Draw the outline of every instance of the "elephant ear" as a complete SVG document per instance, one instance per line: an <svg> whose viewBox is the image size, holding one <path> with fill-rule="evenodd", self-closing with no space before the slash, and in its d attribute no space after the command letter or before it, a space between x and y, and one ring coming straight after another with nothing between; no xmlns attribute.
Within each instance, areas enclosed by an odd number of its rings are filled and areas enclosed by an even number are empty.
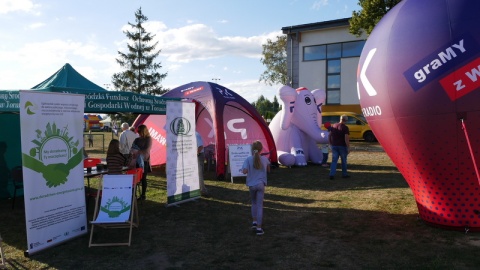
<svg viewBox="0 0 480 270"><path fill-rule="evenodd" d="M283 86L278 89L278 94L282 102L282 109L280 123L281 121L281 128L284 130L288 128L290 126L293 115L295 103L297 95L297 91L289 86Z"/></svg>
<svg viewBox="0 0 480 270"><path fill-rule="evenodd" d="M321 128L322 124L321 106L324 104L325 104L326 98L326 91L323 89L316 89L311 92L315 99L316 104L317 108L317 122L319 127Z"/></svg>

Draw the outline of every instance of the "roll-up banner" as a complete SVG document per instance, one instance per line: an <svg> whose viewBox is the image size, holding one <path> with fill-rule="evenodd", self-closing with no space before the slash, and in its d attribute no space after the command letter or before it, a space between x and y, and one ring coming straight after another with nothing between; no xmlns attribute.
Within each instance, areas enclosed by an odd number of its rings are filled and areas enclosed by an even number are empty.
<svg viewBox="0 0 480 270"><path fill-rule="evenodd" d="M196 128L195 121L195 104L192 102L167 101L167 119L165 127L167 131L167 161L166 165L167 181L167 205L176 204L198 198L200 194L198 171L197 152L197 145L195 133Z"/></svg>
<svg viewBox="0 0 480 270"><path fill-rule="evenodd" d="M52 93L32 91L20 91L20 120L22 157L27 240L28 247L27 254L31 254L73 238L87 233L87 227L83 169L83 120L85 95Z"/></svg>

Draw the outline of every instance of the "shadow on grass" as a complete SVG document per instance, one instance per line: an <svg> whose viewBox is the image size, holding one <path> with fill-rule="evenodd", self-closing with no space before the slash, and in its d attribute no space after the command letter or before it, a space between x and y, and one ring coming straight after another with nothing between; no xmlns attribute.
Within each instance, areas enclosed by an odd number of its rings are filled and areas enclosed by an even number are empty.
<svg viewBox="0 0 480 270"><path fill-rule="evenodd" d="M88 248L88 234L41 252L29 258L24 258L22 253L26 246L25 223L23 203L19 203L14 211L10 210L11 205L8 200L0 201L0 232L7 247L7 264L14 269L50 268L65 269L287 269L327 269L432 269L475 268L480 262L477 254L480 248L470 244L475 237L457 232L446 231L427 226L418 217L414 199L401 175L397 173L363 172L364 167L352 168L352 179L327 180L328 170L321 167L277 169L270 175L264 203L264 222L265 236L255 236L250 229L250 208L249 195L244 178L235 178L233 184L228 181L212 181L209 175L206 182L212 196L166 208L166 180L163 172L154 172L149 178L148 199L140 204L140 227L133 231L132 247L98 247ZM105 232L106 237L119 237L114 231ZM388 201L375 198L379 195L384 196ZM391 210L399 204L400 210Z"/></svg>
<svg viewBox="0 0 480 270"><path fill-rule="evenodd" d="M435 230L418 221L415 214L402 215L390 214L383 212L336 208L289 206L269 202L265 204L264 236L258 237L250 232L249 205L240 202L232 203L231 196L245 197L245 191L226 192L222 189L212 190L214 198L186 203L176 207L165 208L161 202L145 201L140 227L134 230L132 247L124 247L88 248L88 236L82 237L42 252L31 258L53 268L66 269L74 268L111 269L123 268L154 269L261 269L269 268L280 269L331 267L342 269L349 269L361 266L368 268L384 266L388 268L413 265L424 266L438 252L445 252L451 249L446 243L429 241L436 234ZM458 260L471 259L469 255L463 254ZM107 232L113 237L119 237L114 233ZM388 254L380 257L374 254ZM416 245L416 249L408 248ZM395 254L401 249L401 254ZM78 260L71 257L82 258Z"/></svg>
<svg viewBox="0 0 480 270"><path fill-rule="evenodd" d="M305 189L323 191L333 191L363 189L379 189L402 188L408 188L408 184L400 173L395 168L389 167L387 171L384 166L373 166L349 165L348 168L350 178L341 178L341 166L339 163L334 180L329 180L329 173L330 169L316 165L309 165L310 167L279 168L272 170L268 177L268 185L275 187L293 189Z"/></svg>

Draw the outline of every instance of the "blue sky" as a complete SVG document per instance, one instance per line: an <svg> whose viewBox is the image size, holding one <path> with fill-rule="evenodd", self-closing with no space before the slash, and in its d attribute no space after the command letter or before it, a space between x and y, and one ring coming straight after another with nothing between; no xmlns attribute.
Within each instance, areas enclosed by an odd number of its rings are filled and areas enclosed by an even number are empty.
<svg viewBox="0 0 480 270"><path fill-rule="evenodd" d="M95 83L103 87L111 86L111 75L122 70L114 59L118 57L117 51L126 52L127 39L122 31L127 29L127 22L135 23L134 13L140 7L149 20L144 27L155 36L161 53L157 59L162 65L161 73L168 72L168 76L162 83L163 87L173 88L194 81L214 81L231 89L251 102L263 95L272 101L279 86L270 86L258 80L265 68L260 61L263 44L269 39L274 40L280 35L282 27L351 17L352 10L359 10L358 0L196 0L81 0L0 0L0 89L6 90L31 88L53 74L66 63L70 63L76 70Z"/></svg>

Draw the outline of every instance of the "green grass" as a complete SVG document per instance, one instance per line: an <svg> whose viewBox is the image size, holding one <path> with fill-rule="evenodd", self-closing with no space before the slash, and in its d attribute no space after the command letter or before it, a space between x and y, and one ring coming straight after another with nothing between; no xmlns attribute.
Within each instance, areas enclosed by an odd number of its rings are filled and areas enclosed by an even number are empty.
<svg viewBox="0 0 480 270"><path fill-rule="evenodd" d="M275 168L269 176L269 185L266 190L264 221L265 236L256 236L250 230L250 210L248 190L244 184L245 178L235 178L232 184L229 178L225 181L216 181L214 172L206 172L206 184L213 197L181 204L177 207L166 207L166 182L164 170L158 169L149 177L147 200L140 204L140 228L134 229L132 247L88 247L88 234L55 247L43 251L28 258L23 256L26 245L25 220L22 200L12 212L9 200L0 201L0 232L4 240L3 246L8 267L12 269L477 269L480 262L480 238L478 234L444 230L426 225L419 217L414 198L407 184L384 152L376 151L379 145L354 142L355 149L349 157L349 170L352 178L328 180L328 169L313 165L302 168ZM106 232L105 236L119 237L124 236L116 232ZM92 155L102 155L101 151L93 150ZM88 214L90 221L92 207Z"/></svg>

